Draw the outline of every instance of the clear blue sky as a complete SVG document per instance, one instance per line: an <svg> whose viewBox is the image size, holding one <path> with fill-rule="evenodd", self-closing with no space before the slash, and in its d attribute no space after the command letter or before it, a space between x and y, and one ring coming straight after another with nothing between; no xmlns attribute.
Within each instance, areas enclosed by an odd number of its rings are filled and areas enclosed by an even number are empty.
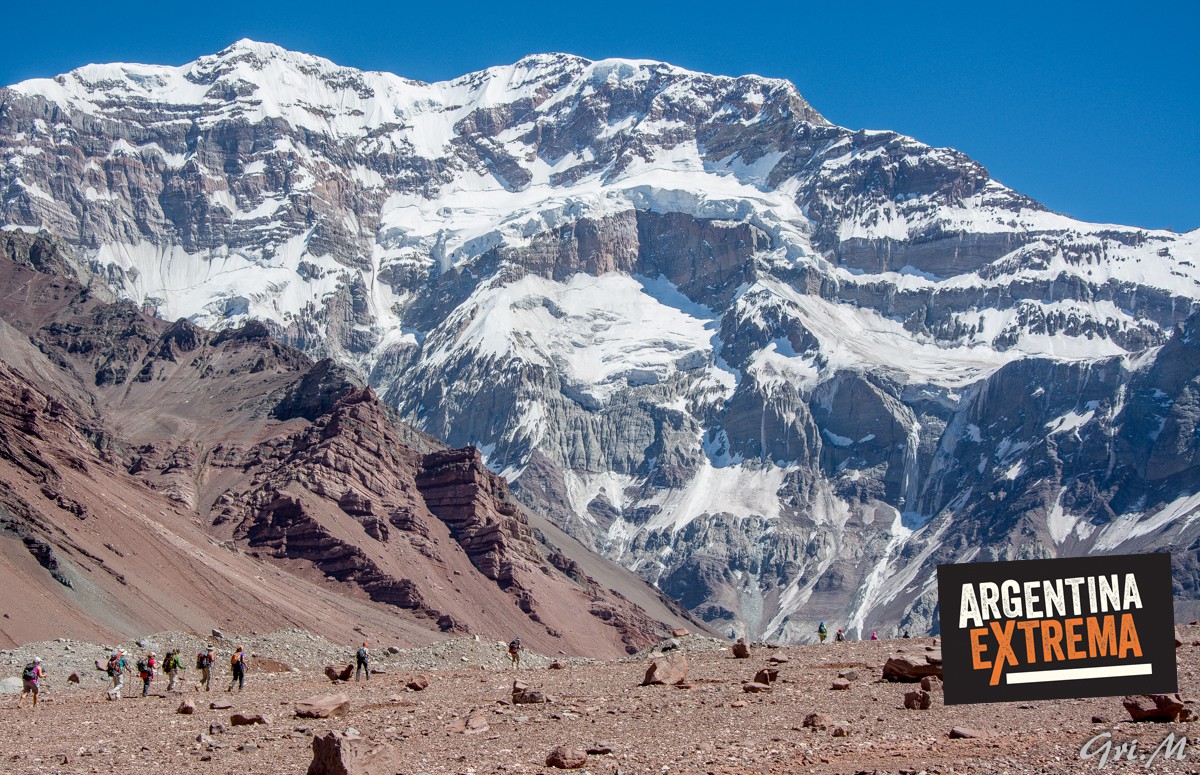
<svg viewBox="0 0 1200 775"><path fill-rule="evenodd" d="M578 3L427 2L368 5L343 2L235 3L202 0L185 3L126 3L115 11L103 3L13 3L2 13L7 31L0 53L0 84L56 74L90 62L123 61L182 64L245 36L320 55L347 66L388 71L423 80L440 80L537 52L564 51L596 59L612 56L659 59L695 70L734 75L752 73L789 79L831 121L852 128L894 129L932 144L956 147L983 163L996 179L1062 212L1087 220L1186 230L1200 227L1200 5L1194 2L1080 3L1070 10L1053 3L792 2Z"/></svg>

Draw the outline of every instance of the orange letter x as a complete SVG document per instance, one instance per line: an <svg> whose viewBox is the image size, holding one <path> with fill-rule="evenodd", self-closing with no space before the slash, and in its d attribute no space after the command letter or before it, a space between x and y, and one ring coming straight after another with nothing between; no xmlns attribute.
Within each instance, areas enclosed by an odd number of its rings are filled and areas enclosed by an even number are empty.
<svg viewBox="0 0 1200 775"><path fill-rule="evenodd" d="M1000 674L1007 660L1015 667L1019 664L1012 649L1011 640L1015 632L1016 621L1008 620L1002 630L998 623L994 621L989 624L997 640L997 652L989 685L998 685Z"/></svg>

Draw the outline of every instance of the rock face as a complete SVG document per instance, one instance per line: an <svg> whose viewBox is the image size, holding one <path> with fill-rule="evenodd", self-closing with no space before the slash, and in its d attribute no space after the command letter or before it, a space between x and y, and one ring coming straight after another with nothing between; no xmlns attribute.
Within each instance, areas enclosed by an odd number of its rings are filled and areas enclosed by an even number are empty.
<svg viewBox="0 0 1200 775"><path fill-rule="evenodd" d="M0 304L0 541L11 542L29 561L7 565L2 581L23 599L42 600L71 589L82 632L110 640L115 626L143 632L171 629L207 631L218 614L241 629L303 625L338 636L361 624L417 640L445 632L477 632L497 637L520 630L531 647L547 652L623 654L655 643L664 625L629 600L633 597L653 606L657 596L639 579L595 558L571 541L565 549L534 532L503 479L486 470L476 449L448 450L406 425L333 361L316 362L277 341L258 322L214 334L180 320L171 325L68 279L28 267L58 265L49 255L55 243L9 237L6 245L22 260L0 259L0 285L23 290ZM34 606L6 623L6 631L25 641L56 634ZM592 572L617 573L603 586L566 552L582 558ZM191 605L167 605L168 599L211 601L210 614ZM337 666L330 679L348 680L354 668ZM671 623L680 621L661 600L656 611ZM245 607L248 583L261 605ZM263 662L262 670L288 668Z"/></svg>
<svg viewBox="0 0 1200 775"><path fill-rule="evenodd" d="M836 618L852 638L874 629L931 631L935 566L971 550L980 561L1188 546L1173 554L1182 597L1195 601L1200 585L1194 494L1200 479L1198 411L1200 236L1072 221L1003 186L969 157L896 134L832 126L785 81L707 76L661 64L544 54L440 84L419 84L248 41L180 67L100 65L7 88L0 99L0 223L59 235L70 249L56 252L45 239L5 230L0 245L35 270L69 273L167 319L189 317L156 346L163 362L185 364L206 350L195 324L242 332L220 344L246 346L266 333L354 372L413 425L458 447L478 446L483 468L503 474L519 498L598 551L617 558L728 634L759 640L813 640L817 621ZM307 525L312 505L292 491L252 493L264 552L330 551L335 572L453 632L471 628L448 605L340 541L350 529L384 542L410 520L402 497L333 478L322 499L338 506L339 527ZM548 599L521 580L520 521L479 511L492 495L461 493L449 478L436 497L477 570L517 602ZM217 445L156 445L139 465L181 504L208 503L188 473ZM327 417L345 394L345 377L330 363L271 409L284 421ZM103 388L156 379L167 366L143 361L140 348L103 348L87 377ZM429 482L469 473L470 460L433 464ZM232 468L251 447L231 441L219 450ZM280 532L296 511L304 512L283 546Z"/></svg>
<svg viewBox="0 0 1200 775"><path fill-rule="evenodd" d="M330 731L313 737L313 757L306 775L390 775L395 769L397 762L396 754L393 748L388 744L374 745L360 737L344 735L336 731Z"/></svg>
<svg viewBox="0 0 1200 775"><path fill-rule="evenodd" d="M680 685L686 683L689 667L686 657L679 655L675 656L654 659L647 668L641 685Z"/></svg>

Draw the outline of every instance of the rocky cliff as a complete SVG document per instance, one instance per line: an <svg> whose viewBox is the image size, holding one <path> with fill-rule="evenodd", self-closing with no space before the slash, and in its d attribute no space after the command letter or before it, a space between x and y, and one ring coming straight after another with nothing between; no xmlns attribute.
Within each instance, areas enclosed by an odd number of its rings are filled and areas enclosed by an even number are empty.
<svg viewBox="0 0 1200 775"><path fill-rule="evenodd" d="M620 581L628 595L601 586L586 573L569 573L564 554L583 549L535 533L503 480L483 467L477 449L453 450L395 421L395 413L331 361L316 362L272 339L258 323L214 334L182 320L172 324L147 317L128 302L107 302L72 280L31 268L58 254L52 241L9 233L7 246L19 262L0 258L0 283L7 291L0 305L0 540L4 584L20 591L9 598L0 632L8 642L64 634L57 628L67 619L76 637L177 629L302 627L344 639L354 626L406 642L422 642L440 631L505 640L518 632L531 647L551 653L618 654L654 643L668 625L627 600L642 582L630 574ZM681 619L659 601L655 614L677 624ZM47 606L65 615L45 617Z"/></svg>
<svg viewBox="0 0 1200 775"><path fill-rule="evenodd" d="M292 346L351 368L410 423L457 446L476 445L487 468L511 482L515 496L732 633L791 640L811 637L820 618L847 623L851 630L931 627L935 561L1173 547L1184 600L1196 598L1191 537L1197 474L1186 341L1200 298L1200 231L1186 234L1077 222L1007 188L962 153L886 131L859 131L831 125L784 80L711 76L653 62L541 55L434 85L349 68L265 44L243 41L182 67L96 65L0 91L0 219L11 229L51 231L70 242L70 271L164 318L237 331L253 320ZM485 522L456 528L509 545L519 538ZM144 368L112 352L104 381ZM468 515L477 507L449 492L445 507ZM502 564L481 560L483 572L503 575Z"/></svg>

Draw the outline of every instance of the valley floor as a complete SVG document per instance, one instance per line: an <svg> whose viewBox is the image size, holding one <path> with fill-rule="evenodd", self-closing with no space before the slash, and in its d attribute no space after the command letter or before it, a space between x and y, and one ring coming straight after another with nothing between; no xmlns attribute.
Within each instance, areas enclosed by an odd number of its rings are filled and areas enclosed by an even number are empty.
<svg viewBox="0 0 1200 775"><path fill-rule="evenodd" d="M639 686L649 661L648 654L604 663L562 658L563 669L549 669L550 656L527 654L522 670L507 669L503 644L460 639L422 648L381 654L375 663L386 671L368 681L332 686L320 671L330 661L350 662L352 651L295 631L253 643L264 669L250 671L244 693L225 694L226 670L217 671L219 688L206 695L195 690L196 670L188 669L185 692L166 697L163 677L144 700L127 683L127 698L110 703L103 698L104 676L89 665L105 653L101 646L53 642L0 653L3 675L19 675L18 663L36 648L51 672L48 691L37 711L17 706L16 694L0 694L0 770L9 773L219 773L223 775L305 773L312 758L312 735L352 727L370 740L392 744L396 753L394 771L405 773L553 773L543 762L558 745L582 749L605 744L612 753L588 756L586 771L594 773L1125 772L1200 772L1200 724L1132 724L1117 698L945 707L936 693L931 710L903 710L903 696L914 685L881 682L880 669L887 657L901 651L920 656L933 641L920 639L753 649L750 659L735 659L723 643L694 635L682 639L691 687ZM1184 759L1099 766L1099 758L1079 760L1081 745L1105 731L1116 741L1138 739L1140 752L1149 753L1169 732L1189 737ZM347 716L320 721L293 718L294 701L334 691L347 691L352 703ZM1180 689L1185 698L1194 696L1200 674L1200 627L1182 627L1185 645L1178 650ZM751 695L741 688L771 658L787 657L771 692ZM509 705L514 678L554 697L549 704ZM806 714L821 713L850 733L843 738L802 726ZM231 727L230 713L268 715L268 726ZM404 677L414 671L426 672L431 684L420 693L405 689ZM830 685L846 669L857 673L848 690L832 691ZM980 731L978 739L948 739L955 725ZM175 714L184 697L196 702L196 715ZM69 684L64 676L89 664L80 685ZM268 658L298 669L267 674ZM232 709L209 709L213 700L232 700ZM230 728L202 742L215 722ZM153 636L147 644L165 651L165 636ZM474 715L470 728L487 727L471 735L458 730Z"/></svg>

